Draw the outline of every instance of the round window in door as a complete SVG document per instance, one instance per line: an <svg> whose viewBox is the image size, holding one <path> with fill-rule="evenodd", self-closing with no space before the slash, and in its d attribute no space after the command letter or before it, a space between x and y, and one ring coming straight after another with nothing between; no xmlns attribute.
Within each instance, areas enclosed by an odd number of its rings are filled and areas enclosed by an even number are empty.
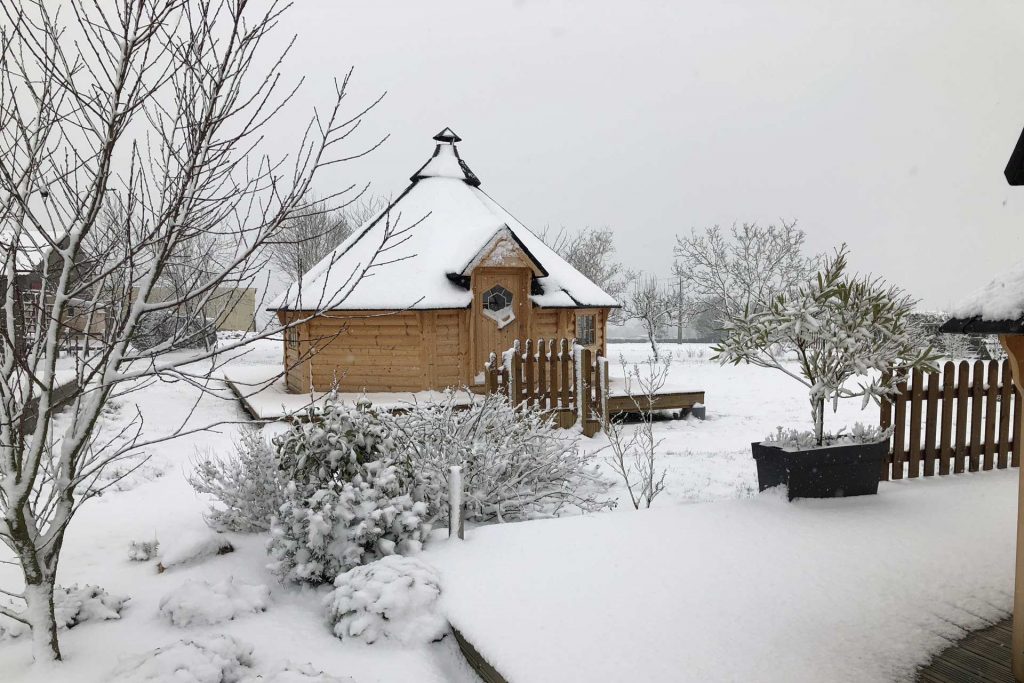
<svg viewBox="0 0 1024 683"><path fill-rule="evenodd" d="M500 330L513 322L515 318L512 292L500 285L496 285L483 293L482 310L483 314L496 322Z"/></svg>

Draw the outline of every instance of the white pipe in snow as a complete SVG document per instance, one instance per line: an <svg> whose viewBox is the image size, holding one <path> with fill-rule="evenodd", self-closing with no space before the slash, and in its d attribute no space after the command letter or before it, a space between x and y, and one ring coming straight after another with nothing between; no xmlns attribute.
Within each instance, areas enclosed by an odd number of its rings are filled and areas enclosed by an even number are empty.
<svg viewBox="0 0 1024 683"><path fill-rule="evenodd" d="M457 535L459 539L464 539L463 502L463 490L461 466L451 466L449 480L449 537Z"/></svg>

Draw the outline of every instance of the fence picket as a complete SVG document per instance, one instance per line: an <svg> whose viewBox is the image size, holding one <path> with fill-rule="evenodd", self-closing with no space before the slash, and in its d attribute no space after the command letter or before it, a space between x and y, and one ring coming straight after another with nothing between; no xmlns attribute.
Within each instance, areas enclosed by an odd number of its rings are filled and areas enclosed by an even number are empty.
<svg viewBox="0 0 1024 683"><path fill-rule="evenodd" d="M548 370L549 362L546 351L546 341L542 338L537 341L537 356L538 360L537 367L537 394L538 405L541 410L548 410L547 399L549 394L548 379Z"/></svg>
<svg viewBox="0 0 1024 683"><path fill-rule="evenodd" d="M968 454L968 471L974 472L980 469L981 437L984 391L984 362L979 360L974 363L972 371L971 396L971 426L970 430L971 438Z"/></svg>
<svg viewBox="0 0 1024 683"><path fill-rule="evenodd" d="M969 405L968 401L970 384L969 377L969 365L967 361L961 361L958 368L957 393L957 413L956 428L957 440L954 455L954 473L962 473L965 469L965 461L967 453L967 418Z"/></svg>
<svg viewBox="0 0 1024 683"><path fill-rule="evenodd" d="M898 393L894 402L895 416L893 437L892 466L892 479L902 479L904 472L904 458L906 439L906 413L907 391L907 381L903 380L897 384Z"/></svg>
<svg viewBox="0 0 1024 683"><path fill-rule="evenodd" d="M1011 448L1011 467L1019 467L1020 461L1020 454L1022 445L1019 438L1021 431L1021 420L1022 402L1023 404L1021 393L1015 384L1013 390L1014 404Z"/></svg>
<svg viewBox="0 0 1024 683"><path fill-rule="evenodd" d="M1009 442L1010 438L1009 432L1011 412L1011 404L1013 400L1012 387L1012 377L1010 365L1008 360L1004 360L1001 366L1001 381L999 405L999 425L998 448L996 464L997 468L1003 469L1007 467L1008 463Z"/></svg>
<svg viewBox="0 0 1024 683"><path fill-rule="evenodd" d="M535 407L536 383L535 369L536 361L534 355L533 340L527 339L525 343L524 362L523 366L524 380L523 382L526 405L531 408Z"/></svg>
<svg viewBox="0 0 1024 683"><path fill-rule="evenodd" d="M885 430L892 426L892 402L887 394L880 401L880 429ZM889 479L890 462L888 457L882 464L880 480L884 481ZM891 371L887 371L882 374L881 381L883 385L888 385L891 380Z"/></svg>
<svg viewBox="0 0 1024 683"><path fill-rule="evenodd" d="M923 449L924 467L924 476L933 476L935 472L935 463L937 456L935 439L936 435L939 391L939 372L928 373L925 425L925 441Z"/></svg>
<svg viewBox="0 0 1024 683"><path fill-rule="evenodd" d="M986 401L984 420L985 420L983 470L991 470L994 466L995 444L997 418L997 399L999 391L999 362L990 362L988 366L986 387L985 391Z"/></svg>
<svg viewBox="0 0 1024 683"><path fill-rule="evenodd" d="M943 374L941 424L940 432L939 475L948 475L950 471L951 441L952 414L953 410L955 373L955 364L951 361L944 363Z"/></svg>
<svg viewBox="0 0 1024 683"><path fill-rule="evenodd" d="M912 478L918 477L920 473L921 445L921 421L923 386L923 372L919 369L914 369L912 373L912 381L910 389L910 425L908 430L910 439L908 465L908 476Z"/></svg>

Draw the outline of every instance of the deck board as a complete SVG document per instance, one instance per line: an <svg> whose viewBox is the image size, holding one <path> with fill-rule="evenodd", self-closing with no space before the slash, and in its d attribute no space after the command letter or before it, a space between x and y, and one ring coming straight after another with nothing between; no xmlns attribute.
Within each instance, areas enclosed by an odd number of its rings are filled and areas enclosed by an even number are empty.
<svg viewBox="0 0 1024 683"><path fill-rule="evenodd" d="M655 395L653 402L643 395L633 396L618 394L610 394L607 398L607 409L610 414L629 413L650 410L684 410L691 409L695 404L704 404L705 396L704 391L689 391L687 392L660 392Z"/></svg>
<svg viewBox="0 0 1024 683"><path fill-rule="evenodd" d="M1010 637L1012 620L1008 618L985 629L971 633L939 654L927 665L918 670L917 681L925 683L1014 683L1014 678L1011 672L1011 658Z"/></svg>

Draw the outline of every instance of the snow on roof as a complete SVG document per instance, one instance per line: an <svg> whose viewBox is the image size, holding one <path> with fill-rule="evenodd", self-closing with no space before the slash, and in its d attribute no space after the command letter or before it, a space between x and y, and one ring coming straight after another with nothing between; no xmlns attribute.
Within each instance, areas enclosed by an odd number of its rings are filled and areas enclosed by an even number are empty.
<svg viewBox="0 0 1024 683"><path fill-rule="evenodd" d="M386 210L369 221L296 282L270 306L270 310L416 310L469 307L473 293L449 279L448 274L467 275L481 251L489 245L498 232L507 231L545 275L536 279L543 293L530 296L541 307L614 307L617 302L552 250L545 243L478 187L480 182L460 158L453 142L440 141L431 159L413 176L412 183ZM447 129L436 137L447 137Z"/></svg>
<svg viewBox="0 0 1024 683"><path fill-rule="evenodd" d="M950 312L954 318L964 319L978 317L985 321L1003 321L1016 320L1024 317L1024 260L1012 268L1001 274L987 285L964 300Z"/></svg>

